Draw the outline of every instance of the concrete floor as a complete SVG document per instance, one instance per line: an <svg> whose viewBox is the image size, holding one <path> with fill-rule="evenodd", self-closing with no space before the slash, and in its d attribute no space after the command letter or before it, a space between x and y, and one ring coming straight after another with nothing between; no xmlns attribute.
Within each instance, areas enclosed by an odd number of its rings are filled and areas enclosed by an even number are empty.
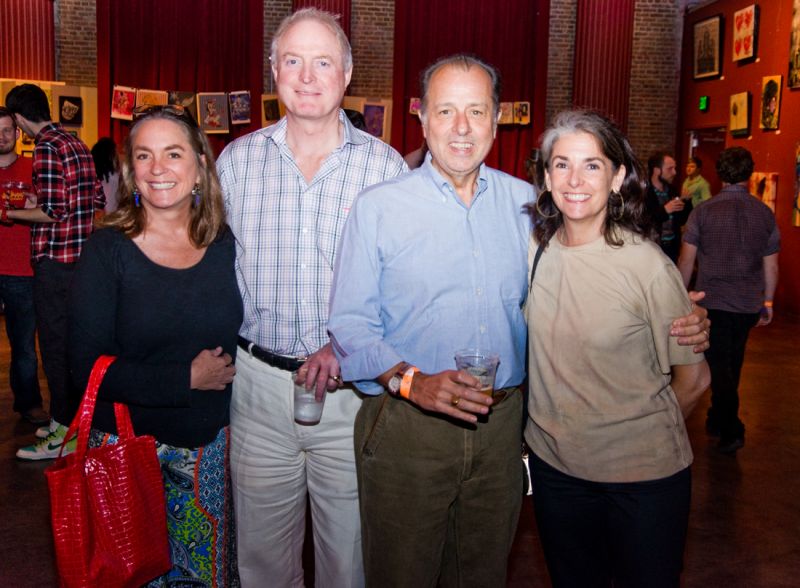
<svg viewBox="0 0 800 588"><path fill-rule="evenodd" d="M714 441L704 433L704 416L708 403L708 393L688 422L695 457L693 499L683 585L688 588L800 587L800 398L800 360L800 319L788 319L778 314L773 326L752 330L742 378L742 417L747 427L747 445L734 457L717 454ZM22 421L11 411L12 401L7 380L9 353L6 337L0 337L0 587L25 588L56 586L49 520L48 496L43 471L49 462L27 463L14 459L16 448L33 441L34 426ZM525 501L510 564L509 587L549 586L549 582L540 549L530 500Z"/></svg>

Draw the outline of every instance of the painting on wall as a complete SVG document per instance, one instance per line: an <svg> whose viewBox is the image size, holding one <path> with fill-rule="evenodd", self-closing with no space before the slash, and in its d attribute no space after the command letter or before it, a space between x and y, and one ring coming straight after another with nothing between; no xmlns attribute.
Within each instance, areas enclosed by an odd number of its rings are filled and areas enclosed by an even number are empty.
<svg viewBox="0 0 800 588"><path fill-rule="evenodd" d="M778 173L769 172L755 172L750 176L749 192L760 199L775 213L775 207L777 192Z"/></svg>
<svg viewBox="0 0 800 588"><path fill-rule="evenodd" d="M388 143L390 139L391 123L391 114L392 100L367 100L364 104L364 108L363 112L367 128L367 132L375 136Z"/></svg>
<svg viewBox="0 0 800 588"><path fill-rule="evenodd" d="M411 115L418 116L420 112L421 108L421 98L417 97L411 97L409 103L409 112Z"/></svg>
<svg viewBox="0 0 800 588"><path fill-rule="evenodd" d="M522 101L518 102L514 102L514 123L521 125L526 125L530 123L530 103L526 101Z"/></svg>
<svg viewBox="0 0 800 588"><path fill-rule="evenodd" d="M757 5L753 4L743 9L736 11L733 18L733 37L732 41L733 55L733 61L739 61L749 59L755 57L758 26L757 20L758 16L758 10Z"/></svg>
<svg viewBox="0 0 800 588"><path fill-rule="evenodd" d="M275 94L261 94L262 106L262 127L270 126L278 121L283 114L283 106L280 102L278 96Z"/></svg>
<svg viewBox="0 0 800 588"><path fill-rule="evenodd" d="M228 115L227 98L224 92L217 93L198 93L197 98L198 122L202 130L208 134L229 133L229 122Z"/></svg>
<svg viewBox="0 0 800 588"><path fill-rule="evenodd" d="M136 88L114 85L112 93L112 101L111 118L126 120L132 120L136 97Z"/></svg>
<svg viewBox="0 0 800 588"><path fill-rule="evenodd" d="M136 95L136 107L140 109L144 109L150 106L160 106L168 104L168 93L165 91L146 89L138 89Z"/></svg>
<svg viewBox="0 0 800 588"><path fill-rule="evenodd" d="M760 128L766 130L773 130L778 128L780 104L782 76L766 76L762 78L761 114L760 119Z"/></svg>
<svg viewBox="0 0 800 588"><path fill-rule="evenodd" d="M800 0L794 0L791 26L789 64L788 85L791 89L800 87Z"/></svg>
<svg viewBox="0 0 800 588"><path fill-rule="evenodd" d="M797 143L795 151L795 191L792 214L792 226L800 227L800 143Z"/></svg>
<svg viewBox="0 0 800 588"><path fill-rule="evenodd" d="M78 127L82 126L83 116L83 99L79 96L58 96L58 105L59 121L62 125L67 126Z"/></svg>
<svg viewBox="0 0 800 588"><path fill-rule="evenodd" d="M499 106L500 112L498 123L499 125L513 124L514 120L514 102L501 102Z"/></svg>
<svg viewBox="0 0 800 588"><path fill-rule="evenodd" d="M729 130L732 135L738 137L746 136L749 134L750 106L750 92L741 92L730 96L730 104Z"/></svg>
<svg viewBox="0 0 800 588"><path fill-rule="evenodd" d="M186 111L190 114L193 119L197 122L196 95L194 92L172 90L168 92L168 104L182 107Z"/></svg>
<svg viewBox="0 0 800 588"><path fill-rule="evenodd" d="M229 101L231 120L231 124L249 124L251 119L251 100L249 91L237 91L229 93Z"/></svg>
<svg viewBox="0 0 800 588"><path fill-rule="evenodd" d="M721 74L721 56L722 16L718 15L693 24L693 76L695 80L717 77Z"/></svg>

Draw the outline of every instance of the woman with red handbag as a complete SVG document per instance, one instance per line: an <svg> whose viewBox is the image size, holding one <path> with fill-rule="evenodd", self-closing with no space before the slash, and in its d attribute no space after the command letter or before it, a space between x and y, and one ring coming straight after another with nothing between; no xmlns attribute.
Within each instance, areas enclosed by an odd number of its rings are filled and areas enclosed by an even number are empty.
<svg viewBox="0 0 800 588"><path fill-rule="evenodd" d="M90 442L94 447L117 442L113 402L125 403L129 408L135 434L154 436L165 487L172 570L148 585L237 586L235 536L228 462L229 408L238 330L242 320L242 306L234 270L234 239L225 222L224 204L209 143L193 119L179 107L159 106L140 111L126 141L118 211L105 218L84 249L72 284L70 307L71 364L76 385L84 389L94 362L101 355L117 356L100 386Z"/></svg>

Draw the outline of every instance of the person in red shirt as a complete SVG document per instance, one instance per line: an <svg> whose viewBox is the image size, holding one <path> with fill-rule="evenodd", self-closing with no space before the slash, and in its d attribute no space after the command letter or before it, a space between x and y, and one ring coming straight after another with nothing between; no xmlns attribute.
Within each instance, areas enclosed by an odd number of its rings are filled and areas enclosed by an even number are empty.
<svg viewBox="0 0 800 588"><path fill-rule="evenodd" d="M14 398L13 410L30 422L41 425L49 422L49 415L43 410L38 378L38 362L35 345L35 333L36 325L33 304L33 274L30 262L30 225L2 223L0 227L0 291L0 301L4 310L6 331L11 349L11 363L9 373L10 385ZM26 188L31 191L32 159L17 157L15 147L19 134L13 115L6 109L0 106L0 190L4 199L3 206L7 205L5 200L23 193Z"/></svg>
<svg viewBox="0 0 800 588"><path fill-rule="evenodd" d="M32 208L8 210L3 218L31 223L31 254L34 276L34 303L42 361L49 388L51 420L49 434L34 445L21 448L16 453L18 458L28 460L50 459L56 457L64 443L64 453L69 453L74 448L74 439L65 444L64 439L81 395L72 385L68 366L67 305L69 286L84 243L92 232L94 211L104 209L105 199L88 146L51 120L49 103L43 90L32 84L22 84L13 88L6 97L6 108L12 112L19 128L35 140L32 185L37 198L37 206Z"/></svg>

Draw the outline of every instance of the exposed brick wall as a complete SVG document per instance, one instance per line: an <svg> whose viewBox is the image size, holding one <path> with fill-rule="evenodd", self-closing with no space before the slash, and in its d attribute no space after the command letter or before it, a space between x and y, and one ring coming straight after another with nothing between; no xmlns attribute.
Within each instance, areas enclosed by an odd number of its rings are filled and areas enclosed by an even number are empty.
<svg viewBox="0 0 800 588"><path fill-rule="evenodd" d="M629 136L640 157L645 158L650 151L661 148L675 149L678 110L680 49L683 21L680 0L636 0L629 123ZM391 97L392 91L395 0L352 0L351 40L354 58L354 70L349 92L353 95L381 98ZM69 84L96 86L96 29L95 2L91 0L59 0L56 4L56 24L57 78ZM555 112L571 105L576 10L577 0L551 0L546 115L548 123ZM268 58L273 33L282 19L291 12L291 0L264 0L264 51L263 80L265 93L274 90Z"/></svg>
<svg viewBox="0 0 800 588"><path fill-rule="evenodd" d="M55 4L56 56L56 79L71 85L97 86L96 8L94 0L58 0Z"/></svg>
<svg viewBox="0 0 800 588"><path fill-rule="evenodd" d="M572 104L574 53L577 4L577 0L551 0L550 11L546 110L546 126L551 121L553 116L561 110L569 108Z"/></svg>
<svg viewBox="0 0 800 588"><path fill-rule="evenodd" d="M270 61L271 46L273 34L276 30L283 19L291 13L292 4L292 0L264 0L264 46L263 81L263 89L265 93L276 93L272 77Z"/></svg>
<svg viewBox="0 0 800 588"><path fill-rule="evenodd" d="M354 69L349 91L349 95L379 98L391 98L392 92L394 42L394 26L395 4L394 0L352 0L351 44L353 49Z"/></svg>
<svg viewBox="0 0 800 588"><path fill-rule="evenodd" d="M646 160L650 152L662 149L672 152L676 149L676 136L678 123L681 55L681 42L683 27L682 0L637 0L635 12L628 134L631 143L641 160Z"/></svg>

